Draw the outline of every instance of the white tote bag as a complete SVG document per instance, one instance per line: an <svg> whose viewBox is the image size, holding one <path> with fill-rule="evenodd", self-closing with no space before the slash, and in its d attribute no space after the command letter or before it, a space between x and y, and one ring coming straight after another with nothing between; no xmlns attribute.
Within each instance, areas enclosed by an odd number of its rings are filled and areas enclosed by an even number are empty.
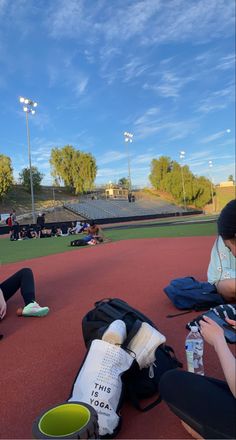
<svg viewBox="0 0 236 440"><path fill-rule="evenodd" d="M88 353L82 366L75 380L72 393L68 401L78 401L87 403L96 409L98 415L99 433L100 437L107 436L111 436L118 431L120 420L120 416L116 413L119 409L122 390L122 382L121 377L124 372L130 368L134 359L131 355L120 347L101 340L93 340Z"/></svg>

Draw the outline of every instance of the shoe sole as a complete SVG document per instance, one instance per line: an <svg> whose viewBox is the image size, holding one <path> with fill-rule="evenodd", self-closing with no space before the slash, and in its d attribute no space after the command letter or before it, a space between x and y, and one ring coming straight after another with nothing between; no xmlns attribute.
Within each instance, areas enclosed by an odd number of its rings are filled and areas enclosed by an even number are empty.
<svg viewBox="0 0 236 440"><path fill-rule="evenodd" d="M42 310L38 312L29 314L24 314L24 313L23 311L22 316L27 317L41 317L45 316L49 313L49 309L45 309L47 310Z"/></svg>

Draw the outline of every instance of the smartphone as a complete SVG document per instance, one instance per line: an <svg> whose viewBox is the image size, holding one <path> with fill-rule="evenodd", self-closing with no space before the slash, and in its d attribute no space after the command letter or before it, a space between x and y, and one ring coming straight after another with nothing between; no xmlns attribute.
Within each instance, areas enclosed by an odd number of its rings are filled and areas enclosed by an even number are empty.
<svg viewBox="0 0 236 440"><path fill-rule="evenodd" d="M226 321L216 314L213 310L209 310L208 312L204 313L204 315L210 318L218 324L224 331L224 335L227 342L232 343L236 343L236 330L233 326L229 325ZM199 326L199 322L200 320L204 320L203 315L196 317L196 320L194 320L186 325L187 328L190 329L191 325L195 325Z"/></svg>
<svg viewBox="0 0 236 440"><path fill-rule="evenodd" d="M235 327L230 325L231 324L223 324L223 327L226 328L231 331L235 333L236 333L236 328Z"/></svg>

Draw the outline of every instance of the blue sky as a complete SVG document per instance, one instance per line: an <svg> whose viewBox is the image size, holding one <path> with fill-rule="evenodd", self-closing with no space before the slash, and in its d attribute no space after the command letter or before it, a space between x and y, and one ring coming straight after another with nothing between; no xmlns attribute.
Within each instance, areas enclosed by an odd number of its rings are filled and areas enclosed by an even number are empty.
<svg viewBox="0 0 236 440"><path fill-rule="evenodd" d="M32 162L44 175L44 184L51 184L49 159L51 148L69 144L85 152L91 152L96 159L98 167L96 183L101 184L128 176L127 149L123 136L124 130L134 133L133 143L128 145L131 163L132 184L141 186L149 184L148 178L152 158L167 155L179 161L179 151L185 150L185 160L194 174L209 176L208 160L213 160L211 175L215 183L227 179L230 174L235 175L235 135L234 78L235 60L234 31L235 9L234 0L0 0L0 79L1 109L0 152L11 157L16 179L20 170L28 165L25 115L18 100L20 95L31 98L39 103L36 114L30 116Z"/></svg>

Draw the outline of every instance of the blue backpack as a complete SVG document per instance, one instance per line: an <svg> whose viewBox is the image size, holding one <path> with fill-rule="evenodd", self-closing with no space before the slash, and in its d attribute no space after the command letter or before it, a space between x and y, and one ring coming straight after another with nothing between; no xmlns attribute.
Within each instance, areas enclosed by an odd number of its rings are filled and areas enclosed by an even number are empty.
<svg viewBox="0 0 236 440"><path fill-rule="evenodd" d="M215 286L207 282L202 282L198 281L193 277L186 277L182 278L173 279L168 286L164 288L164 291L172 302L178 309L183 310L194 310L196 311L207 310L211 308L225 303L224 298L219 294L218 294Z"/></svg>

